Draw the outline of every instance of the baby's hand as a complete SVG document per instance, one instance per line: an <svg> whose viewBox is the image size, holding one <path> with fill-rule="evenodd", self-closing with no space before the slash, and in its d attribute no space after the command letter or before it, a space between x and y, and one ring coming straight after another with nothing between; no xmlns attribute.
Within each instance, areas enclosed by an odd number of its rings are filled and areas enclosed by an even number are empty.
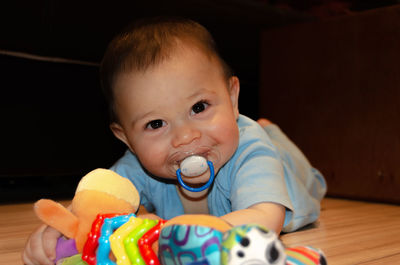
<svg viewBox="0 0 400 265"><path fill-rule="evenodd" d="M22 254L22 259L25 265L34 265L38 264L45 265L53 265L56 257L56 251L55 251L58 238L61 236L61 233L54 229L44 224L43 224L31 234L25 246L25 248Z"/></svg>

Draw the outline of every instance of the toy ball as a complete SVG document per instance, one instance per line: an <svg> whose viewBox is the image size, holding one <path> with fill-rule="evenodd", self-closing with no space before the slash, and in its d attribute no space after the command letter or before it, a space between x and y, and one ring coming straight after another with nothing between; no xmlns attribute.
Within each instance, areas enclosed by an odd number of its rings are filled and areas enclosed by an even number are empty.
<svg viewBox="0 0 400 265"><path fill-rule="evenodd" d="M282 265L286 264L286 255L283 244L278 239L277 235L272 231L256 225L246 225L235 227L227 232L224 236L222 244L222 257L221 264L224 265L258 264L271 264Z"/></svg>
<svg viewBox="0 0 400 265"><path fill-rule="evenodd" d="M173 225L164 228L161 232L159 239L159 255L161 258L160 262L163 264L201 264L220 265L220 246L223 234L221 232L209 227L193 225Z"/></svg>
<svg viewBox="0 0 400 265"><path fill-rule="evenodd" d="M285 248L279 239L275 232L258 225L245 225L241 226L235 227L225 233L223 238L222 245L221 265L266 265L270 264L279 265L325 265L327 264L325 256L321 250L308 246L301 246L290 248Z"/></svg>

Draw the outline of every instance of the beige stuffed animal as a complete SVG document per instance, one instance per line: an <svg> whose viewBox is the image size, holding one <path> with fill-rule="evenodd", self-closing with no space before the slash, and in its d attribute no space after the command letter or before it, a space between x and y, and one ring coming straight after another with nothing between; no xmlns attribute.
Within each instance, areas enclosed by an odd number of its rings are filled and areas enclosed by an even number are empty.
<svg viewBox="0 0 400 265"><path fill-rule="evenodd" d="M140 201L139 194L134 185L127 179L110 170L104 169L97 169L92 171L82 178L78 186L70 207L70 211L62 205L51 200L46 199L42 199L35 203L34 208L36 214L43 222L59 231L66 237L75 239L76 243L76 247L79 252L82 252L85 243L92 224L98 214L107 213L135 213L139 206Z"/></svg>

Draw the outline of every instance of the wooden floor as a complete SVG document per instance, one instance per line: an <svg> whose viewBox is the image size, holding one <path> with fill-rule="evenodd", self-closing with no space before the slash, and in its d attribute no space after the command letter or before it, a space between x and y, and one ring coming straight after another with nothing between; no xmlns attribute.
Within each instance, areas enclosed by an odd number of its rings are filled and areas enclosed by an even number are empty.
<svg viewBox="0 0 400 265"><path fill-rule="evenodd" d="M298 232L282 235L282 240L286 246L309 245L322 249L327 256L328 264L338 265L343 264L400 264L400 206L387 205L335 199L324 199L322 203L321 219L314 224ZM12 204L10 205L0 205L0 264L21 264L20 253L27 237L34 228L38 226L39 222L33 213L31 204Z"/></svg>
<svg viewBox="0 0 400 265"><path fill-rule="evenodd" d="M400 264L400 206L333 199L325 199L322 203L322 208L320 220L309 228L282 236L282 241L288 246L305 245L309 245L317 247L323 250L327 257L328 264L338 265L345 264Z"/></svg>

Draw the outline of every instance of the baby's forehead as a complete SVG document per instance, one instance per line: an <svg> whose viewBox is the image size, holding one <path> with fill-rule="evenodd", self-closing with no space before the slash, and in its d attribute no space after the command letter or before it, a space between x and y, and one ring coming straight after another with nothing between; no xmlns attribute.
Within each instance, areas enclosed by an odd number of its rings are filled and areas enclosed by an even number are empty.
<svg viewBox="0 0 400 265"><path fill-rule="evenodd" d="M172 48L164 51L165 55L159 56L160 58L149 64L146 67L138 68L133 65L129 66L128 64L124 66L118 74L117 73L116 79L120 79L122 76L125 80L127 76L133 77L136 76L142 76L157 71L165 65L174 61L180 61L185 62L189 57L194 56L200 56L215 66L220 69L220 72L223 76L224 70L222 64L220 61L218 56L209 51L205 48L200 46L193 43L182 42L177 44ZM172 71L170 68L166 71Z"/></svg>
<svg viewBox="0 0 400 265"><path fill-rule="evenodd" d="M219 85L216 85L215 82L226 81L222 66L218 62L217 60L200 51L188 50L187 53L181 50L171 54L169 58L160 63L141 70L136 70L126 71L119 74L114 85L114 92L117 97L114 99L118 100L130 94L134 94L135 97L147 97L159 89L165 88L169 91L177 91L177 89L191 90L195 88L206 88L210 92L216 90ZM188 58L194 51L197 55L191 58Z"/></svg>
<svg viewBox="0 0 400 265"><path fill-rule="evenodd" d="M196 40L188 39L177 39L173 43L173 45L168 45L168 47L163 48L159 55L160 59L155 61L153 65L149 65L149 68L159 66L160 64L167 63L172 60L185 60L189 56L201 56L208 59L212 64L218 64L218 55L213 51L208 48L202 43Z"/></svg>

